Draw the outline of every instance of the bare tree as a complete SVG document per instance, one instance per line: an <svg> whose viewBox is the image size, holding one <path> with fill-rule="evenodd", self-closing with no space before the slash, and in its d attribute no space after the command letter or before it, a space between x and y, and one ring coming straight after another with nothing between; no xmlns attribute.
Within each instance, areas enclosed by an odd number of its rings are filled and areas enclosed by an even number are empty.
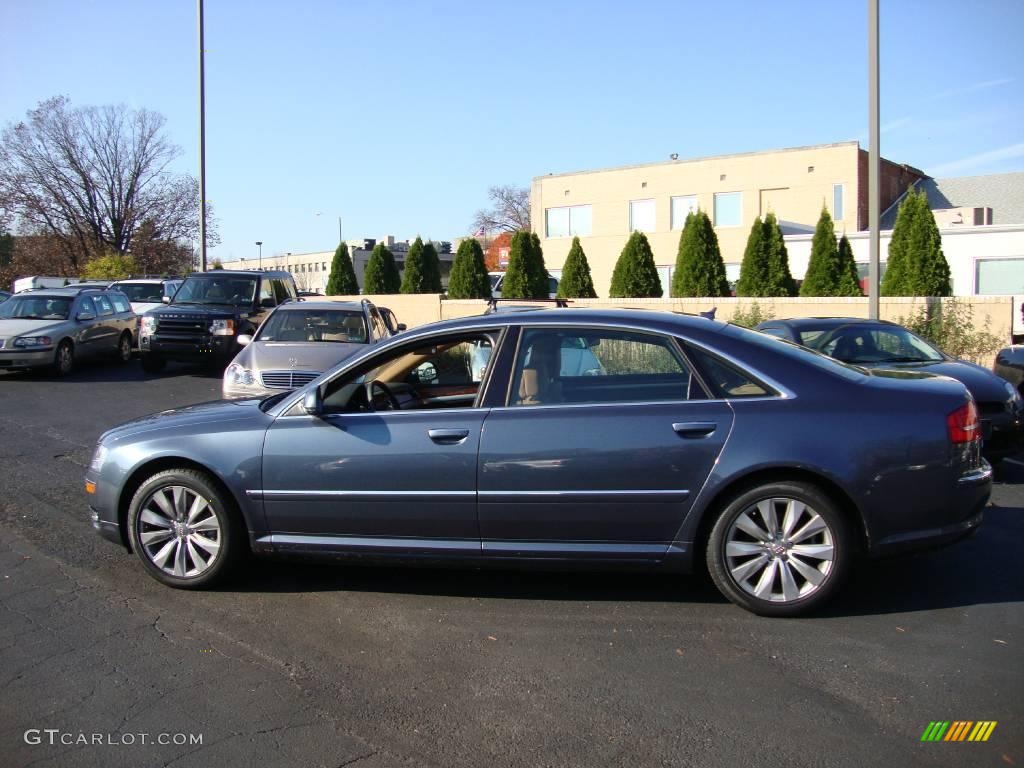
<svg viewBox="0 0 1024 768"><path fill-rule="evenodd" d="M70 108L67 98L59 97L42 102L27 114L27 120L7 127L0 138L0 207L15 214L21 231L53 237L74 270L80 270L86 260L101 253L125 253L142 247L141 234L149 241L176 242L193 238L198 229L198 183L193 177L169 172L169 167L182 151L163 134L165 119L159 113L116 106Z"/></svg>
<svg viewBox="0 0 1024 768"><path fill-rule="evenodd" d="M529 230L531 226L530 213L530 189L507 185L491 187L487 193L493 207L489 210L480 210L476 212L473 222L473 229L482 234L493 232L515 232L519 230Z"/></svg>

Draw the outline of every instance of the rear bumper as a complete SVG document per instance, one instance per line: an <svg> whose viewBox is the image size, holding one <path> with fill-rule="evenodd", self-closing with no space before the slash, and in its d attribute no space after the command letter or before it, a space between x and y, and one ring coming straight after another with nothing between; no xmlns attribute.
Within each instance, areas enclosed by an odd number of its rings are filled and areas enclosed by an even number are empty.
<svg viewBox="0 0 1024 768"><path fill-rule="evenodd" d="M960 520L933 527L895 533L873 543L869 549L870 557L880 558L939 548L949 545L974 534L982 523L984 510L991 494L993 471L988 462L983 462L982 467L961 477L949 501L949 509L965 510L966 514Z"/></svg>

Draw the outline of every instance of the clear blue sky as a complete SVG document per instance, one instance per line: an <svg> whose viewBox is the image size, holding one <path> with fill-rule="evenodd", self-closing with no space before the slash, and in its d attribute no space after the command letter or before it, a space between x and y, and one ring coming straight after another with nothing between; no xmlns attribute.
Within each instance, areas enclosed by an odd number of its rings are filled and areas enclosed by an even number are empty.
<svg viewBox="0 0 1024 768"><path fill-rule="evenodd" d="M867 146L867 2L634 0L623 2L417 2L357 3L350 0L206 0L207 178L222 241L209 255L225 259L256 256L256 239L266 254L334 249L339 215L347 238L380 236L454 238L467 233L474 211L486 205L491 184L527 185L540 174L658 161L675 151L683 158L858 139ZM882 154L940 177L1024 170L1024 1L882 0ZM63 93L76 105L126 104L166 115L168 135L184 149L177 169L198 175L197 3L187 0L8 0L0 5L0 123L16 122L41 100Z"/></svg>

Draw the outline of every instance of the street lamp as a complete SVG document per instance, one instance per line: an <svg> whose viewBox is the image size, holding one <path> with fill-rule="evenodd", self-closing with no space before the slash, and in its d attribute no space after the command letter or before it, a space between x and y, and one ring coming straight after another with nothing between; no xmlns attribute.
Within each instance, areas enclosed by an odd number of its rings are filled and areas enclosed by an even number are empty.
<svg viewBox="0 0 1024 768"><path fill-rule="evenodd" d="M255 241L255 243L258 247L259 263L259 269L262 270L262 241Z"/></svg>

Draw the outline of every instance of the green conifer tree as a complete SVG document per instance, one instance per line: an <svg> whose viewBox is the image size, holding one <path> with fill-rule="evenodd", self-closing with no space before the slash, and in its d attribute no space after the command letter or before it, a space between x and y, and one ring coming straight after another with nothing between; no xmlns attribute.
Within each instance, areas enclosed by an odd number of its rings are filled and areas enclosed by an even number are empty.
<svg viewBox="0 0 1024 768"><path fill-rule="evenodd" d="M837 260L839 276L838 289L836 295L841 296L862 296L863 292L860 286L860 279L851 244L845 234L839 240Z"/></svg>
<svg viewBox="0 0 1024 768"><path fill-rule="evenodd" d="M363 293L374 295L397 293L394 276L390 274L392 267L397 274L397 268L394 264L393 256L383 243L378 243L373 250L364 272L364 278Z"/></svg>
<svg viewBox="0 0 1024 768"><path fill-rule="evenodd" d="M432 241L428 240L424 243L423 252L423 258L424 278L423 285L426 293L442 293L443 289L441 273L441 266L439 256L436 248Z"/></svg>
<svg viewBox="0 0 1024 768"><path fill-rule="evenodd" d="M736 288L737 296L763 297L769 295L765 292L768 281L767 251L763 236L764 230L764 222L758 217L753 223L749 234L741 264L740 276Z"/></svg>
<svg viewBox="0 0 1024 768"><path fill-rule="evenodd" d="M591 272L585 253L578 237L574 237L571 247L564 264L557 294L558 298L596 298Z"/></svg>
<svg viewBox="0 0 1024 768"><path fill-rule="evenodd" d="M699 210L688 214L681 234L670 294L675 297L707 297L728 296L730 291L725 268L716 234L711 221L706 212Z"/></svg>
<svg viewBox="0 0 1024 768"><path fill-rule="evenodd" d="M652 252L645 234L635 230L630 236L615 265L611 281L610 294L612 298L629 298L662 297L663 290Z"/></svg>
<svg viewBox="0 0 1024 768"><path fill-rule="evenodd" d="M539 236L535 233L530 233L529 266L531 298L549 298L549 279Z"/></svg>
<svg viewBox="0 0 1024 768"><path fill-rule="evenodd" d="M531 279L531 266L532 250L531 233L525 230L519 230L513 234L511 239L508 265L502 282L501 289L502 298L510 298L523 299L534 298L532 293L533 287Z"/></svg>
<svg viewBox="0 0 1024 768"><path fill-rule="evenodd" d="M425 267L424 250L424 243L418 235L406 254L400 292L404 294L413 294L426 293L426 282L429 268Z"/></svg>
<svg viewBox="0 0 1024 768"><path fill-rule="evenodd" d="M888 250L888 257L880 291L882 296L951 296L951 287L949 266L942 252L940 234L924 190L917 191L910 189L900 205Z"/></svg>
<svg viewBox="0 0 1024 768"><path fill-rule="evenodd" d="M485 299L491 297L490 283L484 259L484 254L480 244L475 238L467 238L459 245L449 278L448 297L454 299Z"/></svg>
<svg viewBox="0 0 1024 768"><path fill-rule="evenodd" d="M388 294L396 294L400 293L401 285L401 274L393 253L385 246L378 244L382 249L384 264L384 271L385 283Z"/></svg>
<svg viewBox="0 0 1024 768"><path fill-rule="evenodd" d="M337 247L332 261L331 270L325 290L328 295L357 295L359 291L358 283L347 245L343 242Z"/></svg>
<svg viewBox="0 0 1024 768"><path fill-rule="evenodd" d="M767 244L768 286L768 296L797 296L797 291L796 283L789 268L788 253L785 243L783 234L774 213L769 211L765 218L764 225L763 240Z"/></svg>
<svg viewBox="0 0 1024 768"><path fill-rule="evenodd" d="M842 295L839 290L841 276L840 271L839 252L836 240L833 221L827 208L823 207L815 229L808 266L800 290L800 295L807 297L821 297Z"/></svg>

